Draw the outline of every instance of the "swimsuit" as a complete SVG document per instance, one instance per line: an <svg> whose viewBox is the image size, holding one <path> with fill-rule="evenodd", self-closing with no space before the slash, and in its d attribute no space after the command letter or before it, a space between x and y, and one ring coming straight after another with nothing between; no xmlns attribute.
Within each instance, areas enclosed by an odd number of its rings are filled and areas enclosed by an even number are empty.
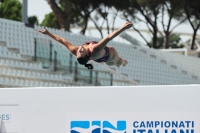
<svg viewBox="0 0 200 133"><path fill-rule="evenodd" d="M107 46L104 47L104 48L106 52L104 56L98 59L94 60L94 61L99 63L103 62L107 62L109 58L109 50ZM91 44L89 43L95 44L99 42L93 41L91 42L86 42L86 44ZM90 51L90 60L92 60L92 51Z"/></svg>

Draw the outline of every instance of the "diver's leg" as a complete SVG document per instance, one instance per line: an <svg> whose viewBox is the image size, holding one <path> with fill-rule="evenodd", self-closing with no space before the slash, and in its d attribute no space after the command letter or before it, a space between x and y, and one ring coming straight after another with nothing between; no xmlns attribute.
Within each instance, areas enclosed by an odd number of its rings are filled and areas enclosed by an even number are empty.
<svg viewBox="0 0 200 133"><path fill-rule="evenodd" d="M124 65L128 64L127 60L123 59L120 57L119 57L118 53L114 47L113 46L111 50L112 52L112 60L113 58L112 62L114 62L117 67L118 65L118 67L122 65L122 66L126 66Z"/></svg>
<svg viewBox="0 0 200 133"><path fill-rule="evenodd" d="M116 59L115 65L116 64L118 66L122 66L120 65L124 66L128 64L128 62L120 57L118 56Z"/></svg>
<svg viewBox="0 0 200 133"><path fill-rule="evenodd" d="M110 66L115 65L115 63L113 62L105 62L106 64Z"/></svg>

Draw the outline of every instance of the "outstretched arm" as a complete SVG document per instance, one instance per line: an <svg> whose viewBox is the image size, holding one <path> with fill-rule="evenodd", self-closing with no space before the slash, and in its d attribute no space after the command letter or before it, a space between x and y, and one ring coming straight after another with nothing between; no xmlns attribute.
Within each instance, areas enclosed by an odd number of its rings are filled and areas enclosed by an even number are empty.
<svg viewBox="0 0 200 133"><path fill-rule="evenodd" d="M94 53L98 53L97 52L102 50L107 44L108 42L117 36L122 32L125 30L130 28L131 26L132 28L132 23L130 22L126 22L124 25L124 26L108 35L108 36L102 39L98 44L94 45L94 50L93 48Z"/></svg>
<svg viewBox="0 0 200 133"><path fill-rule="evenodd" d="M73 54L76 55L76 50L78 47L73 45L65 39L59 36L55 35L51 33L44 27L44 30L39 30L39 32L40 32L47 35L51 37L55 40L59 42L65 46L66 46L69 51Z"/></svg>

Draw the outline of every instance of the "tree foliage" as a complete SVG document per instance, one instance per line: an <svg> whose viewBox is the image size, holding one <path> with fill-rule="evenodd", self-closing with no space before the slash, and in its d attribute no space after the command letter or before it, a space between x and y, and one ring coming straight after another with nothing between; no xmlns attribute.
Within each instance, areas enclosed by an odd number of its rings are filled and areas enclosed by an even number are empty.
<svg viewBox="0 0 200 133"><path fill-rule="evenodd" d="M183 0L182 5L183 3L183 7L185 11L185 13L190 24L193 30L193 36L192 40L191 49L192 50L194 49L195 39L196 41L196 36L197 32L200 27L200 7L199 9L200 5L200 1L194 0Z"/></svg>
<svg viewBox="0 0 200 133"><path fill-rule="evenodd" d="M161 33L162 37L163 35L164 40L163 44L163 48L168 48L170 47L169 38L172 33L174 29L182 23L186 21L186 18L184 14L183 16L183 9L181 5L181 1L179 0L173 1L175 0L166 0L164 4L162 6L161 11L162 9L161 16L161 23L164 33L164 34ZM172 20L174 19L178 21L176 25L172 27ZM165 16L169 17L167 19L169 20L165 21L166 17Z"/></svg>
<svg viewBox="0 0 200 133"><path fill-rule="evenodd" d="M1 0L0 5L0 18L3 18L12 20L21 21L22 17L22 6L19 0Z"/></svg>
<svg viewBox="0 0 200 133"><path fill-rule="evenodd" d="M146 42L148 46L155 48L159 48L160 46L159 42L158 44L157 42L159 30L158 29L158 18L161 11L162 4L164 4L165 0L130 0L130 8L127 8L126 10L128 14L127 15L127 16L131 16L131 20L137 22L141 22L145 23L149 30L152 35L153 41L153 46L150 46L148 40L145 39L145 38L136 27L133 27L142 37ZM138 14L139 12L139 16ZM136 10L133 10L134 9ZM135 14L132 14L133 13Z"/></svg>
<svg viewBox="0 0 200 133"><path fill-rule="evenodd" d="M168 48L173 46L170 43L170 37L172 36L173 30L187 19L193 29L193 39L191 49L194 49L194 45L196 37L197 32L200 27L200 1L194 0L122 0L94 0L76 0L47 0L47 2L51 8L53 12L47 14L41 24L42 25L55 28L63 29L69 31L71 26L81 27L80 33L85 34L89 21L92 21L102 37L103 37L102 29L106 26L107 32L108 34L114 30L116 18L120 16L122 19L131 21L134 23L138 23L142 22L146 25L149 30L151 34L152 40L149 42L135 26L133 27L141 36L146 42L149 47L158 48ZM19 0L0 0L0 17L3 18L21 21L22 13L22 8L21 4ZM30 24L38 24L37 16L30 16L29 19ZM172 20L176 20L177 24L172 27ZM163 27L159 29L158 25Z"/></svg>
<svg viewBox="0 0 200 133"><path fill-rule="evenodd" d="M39 23L37 16L32 16L28 17L28 20L29 24L34 25L38 25Z"/></svg>
<svg viewBox="0 0 200 133"><path fill-rule="evenodd" d="M22 21L22 6L19 0L0 0L0 18L2 18L18 21ZM32 16L28 17L29 24L33 24L31 25L37 24L35 25L39 24L37 17L38 16Z"/></svg>
<svg viewBox="0 0 200 133"><path fill-rule="evenodd" d="M125 9L125 13L123 14L124 18L125 19L130 20L136 23L145 23L148 28L151 34L152 38L151 43L149 43L149 42L137 28L138 27L133 27L141 36L145 41L149 47L158 48L162 47L165 48L169 48L170 44L169 43L169 37L171 33L172 35L173 30L182 23L185 22L186 19L183 13L183 9L181 5L181 0L175 0L177 1L171 0L130 0L130 7ZM171 26L173 18L174 19L178 20L177 24L173 27ZM161 35L164 40L161 44L159 40ZM160 28L159 30L158 25L162 25L162 29Z"/></svg>
<svg viewBox="0 0 200 133"><path fill-rule="evenodd" d="M71 1L67 0L60 0L60 2L59 3L54 0L47 0L47 1L51 8L61 28L68 31L70 30L70 19L69 17L71 13Z"/></svg>
<svg viewBox="0 0 200 133"><path fill-rule="evenodd" d="M103 26L106 26L107 32L107 34L114 31L115 22L117 17L118 17L120 11L123 12L129 5L129 1L127 0L122 0L124 1L118 0L114 0L116 1L110 0L100 0L99 5L100 5L96 10L94 17L90 17L90 19L94 24L96 28L100 33L102 38L103 38L103 35L102 30Z"/></svg>
<svg viewBox="0 0 200 133"><path fill-rule="evenodd" d="M71 0L72 4L72 10L74 14L75 15L71 15L71 20L74 20L70 22L73 22L73 26L75 24L79 26L82 26L82 28L80 32L84 35L87 28L88 22L91 16L92 12L98 8L100 3L97 1L94 2L93 0L85 0L84 2L81 0Z"/></svg>
<svg viewBox="0 0 200 133"><path fill-rule="evenodd" d="M45 26L58 29L60 28L59 24L53 12L50 13L45 15L45 17L41 24L41 26Z"/></svg>
<svg viewBox="0 0 200 133"><path fill-rule="evenodd" d="M183 48L184 46L184 45L180 43L181 39L179 34L173 34L173 33L169 35L168 42L168 46L169 44L168 48ZM158 44L163 44L165 40L165 37L161 36L158 36L157 44L158 42ZM148 44L152 47L153 45L153 40L151 40L152 41ZM157 48L159 49L162 49L163 48L162 45L159 45L161 46Z"/></svg>
<svg viewBox="0 0 200 133"><path fill-rule="evenodd" d="M90 14L95 10L95 7L98 7L98 3L97 1L95 2L91 0L85 0L84 2L81 0L60 0L57 2L54 0L47 0L48 3L52 9L53 12L61 28L65 30L70 31L70 25L75 25L82 26L81 34L82 33L84 34L87 27L87 22L88 24Z"/></svg>
<svg viewBox="0 0 200 133"><path fill-rule="evenodd" d="M88 21L91 20L94 24L101 34L101 36L103 36L101 32L102 24L99 24L98 21L99 19L97 18L103 18L103 22L102 23L106 22L107 28L109 34L109 30L114 30L114 22L116 18L116 14L113 15L112 25L113 25L111 28L110 25L110 20L108 20L108 14L111 12L109 12L112 8L113 7L121 7L121 11L123 6L125 9L124 2L120 0L113 1L115 0L96 0L94 3L94 0L84 0L84 2L81 0L60 0L56 2L53 0L47 0L48 3L52 9L54 14L55 14L57 20L58 20L60 27L68 31L70 31L70 26L74 26L74 25L82 27L81 33L84 34L87 27ZM93 19L92 14L95 10L96 11L96 15Z"/></svg>

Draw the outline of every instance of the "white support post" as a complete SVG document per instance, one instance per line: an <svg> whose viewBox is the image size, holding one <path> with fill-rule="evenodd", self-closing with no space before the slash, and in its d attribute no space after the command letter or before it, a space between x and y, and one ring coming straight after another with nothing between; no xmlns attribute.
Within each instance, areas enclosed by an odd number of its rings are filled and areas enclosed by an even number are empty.
<svg viewBox="0 0 200 133"><path fill-rule="evenodd" d="M0 133L1 133L2 121L0 118Z"/></svg>

